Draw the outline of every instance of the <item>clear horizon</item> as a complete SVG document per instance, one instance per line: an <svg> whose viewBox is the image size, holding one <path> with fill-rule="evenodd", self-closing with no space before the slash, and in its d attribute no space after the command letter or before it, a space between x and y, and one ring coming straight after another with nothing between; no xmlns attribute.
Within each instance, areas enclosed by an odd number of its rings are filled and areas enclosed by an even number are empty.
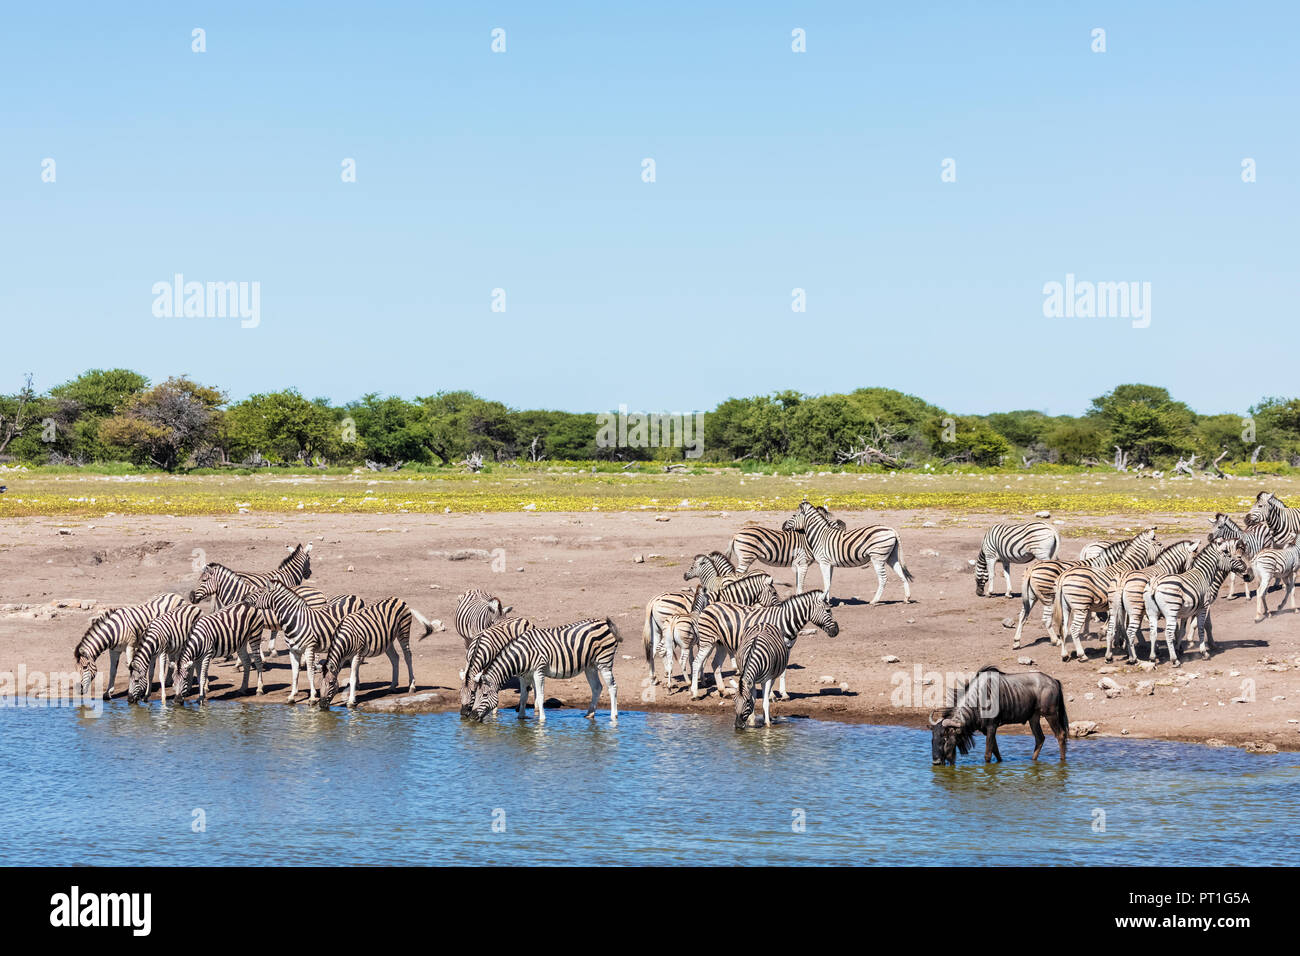
<svg viewBox="0 0 1300 956"><path fill-rule="evenodd" d="M1075 415L1119 383L1159 384L1201 414L1242 413L1267 395L1295 395L1294 377L1267 360L1294 348L1298 134L1292 121L1300 71L1294 48L1300 9L1272 2L1229 16L1219 4L1098 4L989 10L948 2L913 10L829 2L796 9L765 3L608 10L588 3L557 13L510 2L485 11L432 11L407 3L261 9L257 4L139 5L126 15L86 3L10 10L0 44L6 138L0 157L0 306L6 317L0 392L15 392L29 370L41 392L90 368L129 367L158 381L177 373L226 389L232 400L288 387L341 404L373 391L410 397L463 388L514 407L584 411L707 411L725 399L793 389L816 395L882 385L964 415L1023 409ZM259 284L259 319L158 317L153 288L179 274L192 281ZM1147 315L1046 317L1048 283L1137 283ZM793 30L805 30L806 52L792 52ZM495 28L505 29L506 52L492 52ZM806 291L806 312L791 311L796 288ZM655 182L643 182L644 159L654 159Z"/></svg>

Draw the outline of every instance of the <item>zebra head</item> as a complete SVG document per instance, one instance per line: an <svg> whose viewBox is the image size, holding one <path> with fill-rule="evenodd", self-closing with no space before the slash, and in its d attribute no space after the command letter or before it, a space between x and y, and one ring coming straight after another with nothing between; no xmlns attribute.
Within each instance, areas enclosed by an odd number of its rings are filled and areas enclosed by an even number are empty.
<svg viewBox="0 0 1300 956"><path fill-rule="evenodd" d="M1217 547L1222 554L1218 566L1226 568L1228 572L1241 575L1245 582L1253 581L1253 574L1244 543L1238 539L1220 542Z"/></svg>
<svg viewBox="0 0 1300 956"><path fill-rule="evenodd" d="M196 604L216 594L216 581L218 564L208 563L201 571L197 585L189 594L189 600L191 604Z"/></svg>
<svg viewBox="0 0 1300 956"><path fill-rule="evenodd" d="M99 655L113 644L115 620L121 609L112 609L94 616L74 651L74 657L78 669L83 696L89 695L97 673L97 663Z"/></svg>
<svg viewBox="0 0 1300 956"><path fill-rule="evenodd" d="M148 701L151 688L151 674L153 661L151 655L144 653L138 648L132 662L127 694L128 703L134 704Z"/></svg>
<svg viewBox="0 0 1300 956"><path fill-rule="evenodd" d="M267 585L251 590L241 599L240 603L264 611L274 611L273 598L275 589L286 587L281 583L277 581Z"/></svg>
<svg viewBox="0 0 1300 956"><path fill-rule="evenodd" d="M488 713L497 709L499 697L499 682L489 674L480 673L473 676L472 681L474 688L474 701L472 709L472 715L474 719L480 722L484 721ZM522 675L520 679L522 688L525 679Z"/></svg>
<svg viewBox="0 0 1300 956"><path fill-rule="evenodd" d="M1282 502L1273 493L1266 491L1261 491L1257 496L1255 503L1246 515L1246 522L1248 526L1265 522L1268 514L1271 510L1282 507Z"/></svg>
<svg viewBox="0 0 1300 956"><path fill-rule="evenodd" d="M781 603L779 595L775 588L774 583L769 576L754 602L758 606L770 607Z"/></svg>
<svg viewBox="0 0 1300 956"><path fill-rule="evenodd" d="M813 592L814 596L808 622L820 628L830 637L836 637L839 632L839 626L832 616L831 606L826 599L824 591Z"/></svg>
<svg viewBox="0 0 1300 956"><path fill-rule="evenodd" d="M755 688L754 683L741 680L735 694L735 729L744 731L752 717L755 706Z"/></svg>
<svg viewBox="0 0 1300 956"><path fill-rule="evenodd" d="M194 665L196 656L187 643L186 647L182 650L180 658L177 663L173 679L173 698L178 705L183 706L185 698L189 692L189 674Z"/></svg>
<svg viewBox="0 0 1300 956"><path fill-rule="evenodd" d="M691 565L683 574L683 581L702 579L705 575L713 575L717 571L709 554L696 554Z"/></svg>

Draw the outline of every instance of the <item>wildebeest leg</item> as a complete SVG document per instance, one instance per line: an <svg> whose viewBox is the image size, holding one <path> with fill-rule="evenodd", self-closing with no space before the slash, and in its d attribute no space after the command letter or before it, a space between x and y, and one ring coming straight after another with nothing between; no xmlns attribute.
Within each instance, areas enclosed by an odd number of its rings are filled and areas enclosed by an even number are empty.
<svg viewBox="0 0 1300 956"><path fill-rule="evenodd" d="M1047 716L1049 726L1058 741L1060 750L1060 758L1063 762L1066 758L1066 745L1068 734L1068 727L1058 714L1053 714L1049 713Z"/></svg>
<svg viewBox="0 0 1300 956"><path fill-rule="evenodd" d="M1035 713L1028 722L1035 740L1035 747L1032 754L1032 760L1037 760L1045 739L1041 726L1040 716Z"/></svg>

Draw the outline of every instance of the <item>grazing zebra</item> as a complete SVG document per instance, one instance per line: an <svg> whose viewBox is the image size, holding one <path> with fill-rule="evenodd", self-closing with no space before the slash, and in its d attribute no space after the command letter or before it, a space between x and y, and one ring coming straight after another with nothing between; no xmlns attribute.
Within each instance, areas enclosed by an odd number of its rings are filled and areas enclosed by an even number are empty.
<svg viewBox="0 0 1300 956"><path fill-rule="evenodd" d="M1276 609L1279 613L1290 601L1290 609L1297 610L1294 591L1296 574L1300 566L1300 540L1286 548L1264 548L1249 559L1252 571L1258 578L1257 591L1257 606L1255 622L1259 623L1268 616L1266 594L1272 582L1276 581L1285 585L1285 592Z"/></svg>
<svg viewBox="0 0 1300 956"><path fill-rule="evenodd" d="M149 700L153 667L156 659L160 695L163 703L166 703L169 662L178 659L183 645L201 614L201 609L191 604L183 604L173 610L151 621L144 630L137 644L130 668L130 679L128 687L128 702L132 704Z"/></svg>
<svg viewBox="0 0 1300 956"><path fill-rule="evenodd" d="M1061 575L1067 570L1084 564L1101 569L1123 557L1124 552L1140 535L1133 538L1111 543L1100 542L1083 549L1090 552L1091 557L1074 561L1059 559L1037 562L1027 569L1022 589L1022 606L1013 640L1013 650L1021 646L1022 630L1030 612L1039 601L1043 602L1043 626L1048 633L1049 642L1054 645L1060 643L1053 632L1051 620L1054 607L1056 585Z"/></svg>
<svg viewBox="0 0 1300 956"><path fill-rule="evenodd" d="M1210 607L1217 597L1222 582L1229 572L1239 573L1249 582L1251 574L1241 542L1231 541L1207 546L1200 551L1187 571L1177 574L1163 575L1152 580L1144 590L1144 600L1151 631L1151 641L1155 641L1159 618L1165 618L1164 632L1171 662L1174 667L1180 666L1176 648L1176 639L1185 620L1195 618L1201 639L1199 649L1206 660L1210 655L1209 648L1213 643Z"/></svg>
<svg viewBox="0 0 1300 956"><path fill-rule="evenodd" d="M770 623L757 623L747 626L741 638L744 649L744 664L738 675L739 682L735 700L735 726L739 731L747 726L753 717L757 690L761 686L763 694L763 726L771 726L770 703L773 682L787 669L792 642L788 643L779 629Z"/></svg>
<svg viewBox="0 0 1300 956"><path fill-rule="evenodd" d="M1149 566L1156 556L1155 528L1149 528L1133 541L1119 560L1103 568L1080 566L1067 569L1061 574L1056 586L1052 616L1052 631L1061 638L1062 661L1070 660L1070 648L1066 640L1067 628L1079 660L1087 660L1086 653L1080 641L1080 635L1087 632L1092 616L1109 610L1111 593L1121 578L1130 571Z"/></svg>
<svg viewBox="0 0 1300 956"><path fill-rule="evenodd" d="M1279 546L1279 538L1271 526L1261 520L1249 524L1243 529L1227 514L1217 513L1211 521L1212 528L1208 536L1212 542L1227 540L1240 540L1244 547L1248 561L1252 560L1258 552L1265 548L1274 548ZM1229 600L1235 596L1235 574L1230 573L1227 579ZM1247 600L1251 597L1249 584L1242 582Z"/></svg>
<svg viewBox="0 0 1300 956"><path fill-rule="evenodd" d="M1144 594L1146 587L1153 578L1166 574L1181 573L1189 568L1201 544L1197 541L1182 540L1169 545L1160 552L1151 566L1130 571L1120 578L1111 594L1105 661L1112 661L1114 639L1122 628L1125 635L1128 663L1137 663L1136 644L1145 616ZM1156 643L1153 637L1150 641L1150 657L1154 660Z"/></svg>
<svg viewBox="0 0 1300 956"><path fill-rule="evenodd" d="M399 671L398 646L402 650L409 677L408 694L416 690L410 646L412 611L406 602L394 597L371 604L344 617L330 640L322 667L322 687L317 707L327 710L339 687L339 677L344 664L350 662L350 690L346 706L355 707L359 667L364 660L384 652L392 664L392 677L389 692L397 691ZM426 622L418 639L423 640L434 628Z"/></svg>
<svg viewBox="0 0 1300 956"><path fill-rule="evenodd" d="M993 526L985 535L975 560L976 596L983 596L987 586L991 598L991 578L996 565L1000 565L1006 578L1005 597L1011 597L1011 580L1010 565L1029 562L1033 559L1052 560L1059 549L1059 534L1052 526L1040 521L1021 523L1003 523Z"/></svg>
<svg viewBox="0 0 1300 956"><path fill-rule="evenodd" d="M894 529L880 525L848 530L837 527L822 509L815 507L805 500L794 514L783 525L783 530L803 531L808 541L809 549L820 567L824 584L823 593L830 602L831 574L834 567L861 567L871 562L878 576L878 589L870 604L878 604L887 581L886 565L891 566L903 582L905 601L911 602L910 585L913 577L902 560L899 537Z"/></svg>
<svg viewBox="0 0 1300 956"><path fill-rule="evenodd" d="M97 659L107 651L109 657L109 676L103 699L111 699L120 654L126 651L128 672L139 636L151 621L179 607L183 602L179 595L166 593L140 604L109 610L94 617L74 650L74 657L79 671L82 695L88 695L97 673Z"/></svg>
<svg viewBox="0 0 1300 956"><path fill-rule="evenodd" d="M1031 758L1036 761L1045 740L1040 721L1045 717L1058 742L1061 760L1065 761L1069 725L1062 685L1058 680L1040 672L1005 674L992 665L981 668L963 690L951 692L949 705L937 717L932 713L929 719L932 736L932 765L955 764L957 753L968 754L975 731L986 736L985 761L1002 760L996 739L997 726L1026 722L1033 733L1036 744Z"/></svg>
<svg viewBox="0 0 1300 956"><path fill-rule="evenodd" d="M300 594L301 588L290 589L278 581L246 593L241 602L274 617L284 631L290 657L291 671L291 685L286 702L293 703L297 698L300 666L305 665L309 687L309 703L316 699L315 670L316 655L326 649L332 635L344 617L365 607L365 601L354 595L341 595L321 605L314 605Z"/></svg>
<svg viewBox="0 0 1300 956"><path fill-rule="evenodd" d="M178 704L183 704L189 689L189 669L197 668L200 702L206 702L208 694L208 671L214 658L236 654L244 667L240 694L248 694L249 671L255 667L258 675L256 693L263 694L263 662L260 649L264 618L261 612L244 603L237 603L220 609L196 622L182 648L173 681L174 695Z"/></svg>
<svg viewBox="0 0 1300 956"><path fill-rule="evenodd" d="M466 653L475 638L484 631L506 617L513 610L512 606L506 605L498 598L479 588L472 588L458 596L455 614L455 628L464 641Z"/></svg>
<svg viewBox="0 0 1300 956"><path fill-rule="evenodd" d="M839 627L833 618L830 605L822 591L811 591L790 597L773 606L746 606L721 602L710 604L699 614L695 628L697 643L695 658L692 668L691 691L692 699L699 698L699 676L706 661L710 661L720 698L726 696L721 671L721 663L724 652L736 659L738 673L744 664L740 638L746 627L757 622L775 625L791 644L801 629L811 623L821 628L830 638L838 635ZM782 699L789 699L785 687L785 676L782 672L779 692Z"/></svg>
<svg viewBox="0 0 1300 956"><path fill-rule="evenodd" d="M238 603L250 590L276 582L292 587L298 587L311 576L310 555L312 544L297 545L273 572L260 573L238 572L216 562L208 563L200 573L199 581L188 597L196 605L211 596L216 610ZM271 630L267 655L275 656L275 644L280 625L271 615L264 615L266 629ZM302 596L318 595L323 606L324 596L314 589L305 589Z"/></svg>
<svg viewBox="0 0 1300 956"><path fill-rule="evenodd" d="M534 691L534 709L539 724L545 721L544 678L568 679L582 673L587 677L592 693L591 705L585 716L593 719L604 682L608 686L611 700L610 723L617 723L617 689L613 669L617 646L622 640L612 619L589 619L558 627L534 629L504 647L485 671L471 676L475 688L472 715L480 721L497 708L499 689L510 678L519 678L520 694L517 713L520 718L524 718L530 681Z"/></svg>
<svg viewBox="0 0 1300 956"><path fill-rule="evenodd" d="M733 537L724 556L734 564L737 573L743 573L756 562L775 567L791 567L796 576L796 593L802 593L804 578L813 559L806 536L800 531L750 526L740 529ZM817 506L819 510L835 528L842 531L846 529L845 521L831 518L825 508Z"/></svg>
<svg viewBox="0 0 1300 956"><path fill-rule="evenodd" d="M1262 522L1268 525L1275 535L1279 547L1289 546L1293 538L1300 537L1300 508L1288 507L1272 492L1260 492L1257 496L1256 502L1247 514L1247 525Z"/></svg>
<svg viewBox="0 0 1300 956"><path fill-rule="evenodd" d="M460 715L465 718L472 713L473 686L468 676L486 670L505 646L536 627L528 618L516 617L500 621L480 633L471 644L466 656L466 666L462 676Z"/></svg>

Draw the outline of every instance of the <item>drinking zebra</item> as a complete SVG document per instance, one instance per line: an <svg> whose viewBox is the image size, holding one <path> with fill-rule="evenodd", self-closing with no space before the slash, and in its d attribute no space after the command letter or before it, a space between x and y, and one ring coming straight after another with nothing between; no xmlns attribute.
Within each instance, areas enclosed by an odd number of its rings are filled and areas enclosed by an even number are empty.
<svg viewBox="0 0 1300 956"><path fill-rule="evenodd" d="M1269 524L1261 520L1250 523L1243 530L1228 514L1217 513L1211 521L1212 526L1209 537L1212 542L1227 540L1241 540L1249 563L1258 552L1265 548L1273 548L1279 546L1279 537ZM1235 574L1230 573L1227 579L1229 600L1235 596ZM1252 597L1249 584L1243 581L1246 599Z"/></svg>
<svg viewBox="0 0 1300 956"><path fill-rule="evenodd" d="M1102 568L1122 558L1125 550L1140 536L1111 543L1099 542L1085 549L1092 556L1076 561L1059 559L1037 562L1027 569L1022 589L1022 606L1013 640L1013 650L1021 646L1022 630L1030 612L1040 600L1044 605L1042 619L1050 643L1054 645L1060 643L1052 629L1052 616L1054 608L1056 586L1061 575L1068 569L1086 564L1091 567Z"/></svg>
<svg viewBox="0 0 1300 956"><path fill-rule="evenodd" d="M1265 619L1269 614L1265 595L1274 581L1285 584L1285 592L1276 609L1279 613L1290 601L1290 609L1297 610L1294 591L1296 574L1300 566L1300 539L1288 548L1264 548L1249 559L1251 568L1258 581L1256 592L1257 596L1255 624Z"/></svg>
<svg viewBox="0 0 1300 956"><path fill-rule="evenodd" d="M691 650L695 642L694 622L699 613L712 603L722 602L731 604L773 606L780 600L771 575L761 571L756 571L723 584L711 599L703 583L698 587L689 611L672 613L661 617L658 626L652 630L650 646L646 650L651 673L650 678L651 684L657 684L658 680L654 672L654 658L661 653L664 659L665 684L671 688L672 680L672 664L675 648L680 648L683 662L683 679L689 682Z"/></svg>
<svg viewBox="0 0 1300 956"><path fill-rule="evenodd" d="M837 527L822 509L815 507L805 500L794 514L783 525L783 530L802 531L807 538L809 549L820 567L824 583L823 593L827 601L831 600L831 574L834 567L853 568L872 563L878 578L878 589L869 604L879 604L887 579L886 565L891 566L903 583L905 601L911 602L910 585L913 577L901 558L899 537L894 529L880 525L848 530Z"/></svg>
<svg viewBox="0 0 1300 956"><path fill-rule="evenodd" d="M169 663L178 659L182 648L202 612L193 604L183 604L173 610L151 621L144 630L139 640L131 663L128 690L128 703L147 702L150 696L153 665L157 661L157 674L162 702L166 704Z"/></svg>
<svg viewBox="0 0 1300 956"><path fill-rule="evenodd" d="M1151 640L1155 642L1159 618L1165 618L1164 632L1171 663L1175 667L1180 666L1175 643L1185 620L1195 619L1200 636L1200 651L1206 660L1210 655L1209 648L1213 643L1210 607L1217 597L1221 585L1228 572L1240 573L1246 581L1250 580L1251 572L1245 558L1244 549L1240 542L1227 541L1205 547L1200 551L1186 572L1155 577L1144 590L1144 600L1151 631Z"/></svg>
<svg viewBox="0 0 1300 956"><path fill-rule="evenodd" d="M82 696L88 695L96 676L98 658L107 651L109 657L109 675L103 699L111 699L119 658L125 651L128 673L139 637L150 622L182 605L183 599L178 595L167 592L141 604L109 610L95 616L74 649L74 658L79 671Z"/></svg>
<svg viewBox="0 0 1300 956"><path fill-rule="evenodd" d="M460 713L463 718L472 713L473 687L468 675L480 673L487 669L504 647L536 627L528 618L516 617L499 621L479 634L472 642L466 656L466 665L462 675Z"/></svg>
<svg viewBox="0 0 1300 956"><path fill-rule="evenodd" d="M330 640L322 668L322 687L317 707L328 709L339 688L339 678L343 664L350 662L350 689L346 707L355 707L359 667L367 658L375 656L382 651L391 660L392 676L389 692L397 691L399 671L398 646L404 656L409 678L408 694L416 690L410 646L412 611L406 602L394 597L371 604L344 617ZM425 622L418 639L423 640L433 629L430 623Z"/></svg>
<svg viewBox="0 0 1300 956"><path fill-rule="evenodd" d="M802 593L805 576L813 558L806 536L799 531L752 526L746 526L734 535L724 556L733 564L738 573L745 573L756 561L773 567L791 567L796 577L796 593ZM832 518L825 508L817 506L819 511L840 531L847 529L844 521Z"/></svg>
<svg viewBox="0 0 1300 956"><path fill-rule="evenodd" d="M756 692L761 686L763 694L763 726L771 726L770 705L772 684L787 669L792 642L788 643L779 629L770 623L756 623L748 626L740 638L744 648L744 664L738 675L738 687L735 697L735 729L743 729L750 723L754 713Z"/></svg>
<svg viewBox="0 0 1300 956"><path fill-rule="evenodd" d="M240 694L247 694L250 670L257 669L257 694L263 694L263 661L260 648L264 619L261 612L244 603L236 603L199 619L194 625L182 648L173 681L174 696L181 705L189 691L189 670L193 667L197 671L199 702L206 702L208 694L208 671L214 658L236 654L244 668Z"/></svg>
<svg viewBox="0 0 1300 956"><path fill-rule="evenodd" d="M484 631L506 617L513 610L512 606L506 605L498 598L479 588L472 588L458 596L455 614L455 628L462 638L467 652L473 640Z"/></svg>
<svg viewBox="0 0 1300 956"><path fill-rule="evenodd" d="M706 661L711 661L710 665L720 697L726 697L721 671L722 658L728 653L736 660L738 674L744 664L739 638L750 624L766 623L776 627L791 644L802 629L810 623L819 627L830 637L838 635L839 627L833 618L830 605L822 591L811 591L790 597L773 606L752 607L720 602L708 605L698 617L695 630L697 643L691 678L692 699L699 698L699 676ZM789 699L782 672L779 692L782 699Z"/></svg>
<svg viewBox="0 0 1300 956"><path fill-rule="evenodd" d="M1300 538L1300 508L1288 507L1272 492L1260 492L1257 496L1256 502L1247 514L1247 525L1261 522L1267 524L1274 533L1278 546L1285 547L1292 543L1292 538Z"/></svg>
<svg viewBox="0 0 1300 956"><path fill-rule="evenodd" d="M284 631L291 663L291 686L285 702L292 703L297 699L300 667L305 666L309 687L309 703L316 699L315 664L317 653L323 653L337 627L344 617L365 607L365 601L354 595L340 595L326 602L321 594L321 605L305 599L300 589L291 589L277 581L250 591L241 599L242 603L274 617Z"/></svg>
<svg viewBox="0 0 1300 956"><path fill-rule="evenodd" d="M1080 633L1086 633L1093 615L1109 611L1110 595L1119 580L1130 571L1149 566L1156 556L1155 528L1150 528L1136 539L1125 551L1123 557L1104 568L1085 566L1069 568L1063 572L1057 582L1052 615L1052 629L1061 639L1062 661L1070 660L1070 648L1066 641L1067 631L1079 660L1088 659L1080 641Z"/></svg>
<svg viewBox="0 0 1300 956"><path fill-rule="evenodd" d="M531 630L504 647L485 671L471 676L475 688L472 715L480 721L497 708L499 689L510 678L518 678L520 690L518 717L524 718L529 682L534 690L534 710L539 723L545 721L544 678L569 679L581 673L587 677L592 693L591 706L584 716L594 718L603 682L608 685L611 700L610 723L617 723L617 690L613 667L617 646L622 639L612 620L589 619L563 626Z"/></svg>
<svg viewBox="0 0 1300 956"><path fill-rule="evenodd" d="M995 525L986 532L975 560L976 596L983 596L987 587L992 598L991 579L996 565L1001 565L1005 578L1005 597L1011 597L1011 582L1010 565L1026 563L1034 559L1049 560L1054 558L1059 548L1059 534L1052 526L1040 521L1021 523L1003 523Z"/></svg>
<svg viewBox="0 0 1300 956"><path fill-rule="evenodd" d="M1111 593L1105 661L1112 661L1114 639L1122 629L1125 635L1128 663L1137 663L1136 644L1146 613L1144 595L1146 587L1153 578L1166 574L1181 573L1189 568L1200 546L1200 542L1183 540L1169 545L1160 552L1151 566L1130 571L1120 578ZM1150 638L1150 658L1154 660L1156 652L1156 641Z"/></svg>

